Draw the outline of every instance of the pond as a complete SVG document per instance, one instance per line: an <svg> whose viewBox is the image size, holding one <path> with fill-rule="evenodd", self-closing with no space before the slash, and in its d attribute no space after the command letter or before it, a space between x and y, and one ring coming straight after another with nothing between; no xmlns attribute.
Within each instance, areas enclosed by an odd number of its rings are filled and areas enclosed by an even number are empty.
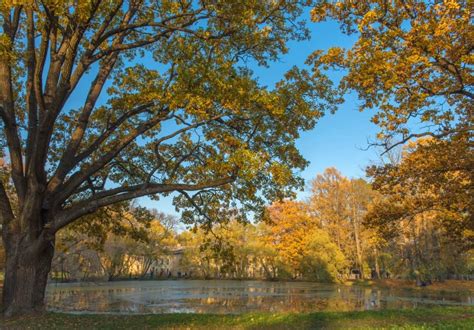
<svg viewBox="0 0 474 330"><path fill-rule="evenodd" d="M304 282L281 282L217 280L169 280L165 281L125 281L98 283L52 283L47 286L47 302L49 310L58 311L90 313L213 313L276 312L346 311L425 307L439 305L474 305L474 293L459 293L435 292L423 289L419 290L395 289L355 286L350 286Z"/></svg>

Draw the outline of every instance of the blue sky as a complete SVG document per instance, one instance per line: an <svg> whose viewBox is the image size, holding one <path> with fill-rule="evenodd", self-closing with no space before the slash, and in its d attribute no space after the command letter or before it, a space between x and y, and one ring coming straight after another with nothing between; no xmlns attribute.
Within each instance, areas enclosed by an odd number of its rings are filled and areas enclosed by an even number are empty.
<svg viewBox="0 0 474 330"><path fill-rule="evenodd" d="M309 165L301 174L307 183L319 173L323 172L327 167L336 167L347 177L359 177L364 176L366 166L377 159L377 154L375 149L364 150L367 146L367 139L373 140L378 128L370 122L371 112L359 112L357 98L353 95L346 96L346 101L334 115L328 114L321 119L313 130L303 133L301 137L297 142L298 147L305 158L310 161ZM261 84L272 87L292 66L302 67L308 55L317 49L326 49L332 46L350 47L355 38L346 36L339 31L338 25L333 22L325 22L323 23L308 23L312 35L310 40L302 42L293 42L289 44L289 52L281 57L280 61L270 64L269 68L255 66L251 67ZM172 201L172 195L154 202L146 197L139 200L140 204L170 214L176 214ZM303 192L298 195L300 199L304 199L307 194ZM339 73L332 73L332 78L336 78Z"/></svg>

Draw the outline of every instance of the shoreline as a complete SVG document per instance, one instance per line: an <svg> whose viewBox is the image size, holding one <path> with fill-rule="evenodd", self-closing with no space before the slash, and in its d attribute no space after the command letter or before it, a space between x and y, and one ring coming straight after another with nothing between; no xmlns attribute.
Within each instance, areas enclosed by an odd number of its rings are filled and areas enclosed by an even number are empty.
<svg viewBox="0 0 474 330"><path fill-rule="evenodd" d="M95 279L84 281L77 280L67 281L60 281L50 280L48 284L86 283L111 283L118 282L141 281L147 282L158 281L242 281L252 281L276 283L286 282L299 283L309 283L337 285L372 287L402 289L425 290L446 291L470 291L474 292L474 281L470 280L451 280L433 281L430 285L422 286L417 286L415 280L390 279L368 280L349 280L341 283L333 282L321 282L305 280L284 280L250 279L234 279L228 278L224 279L212 278L207 279L201 278L131 278L119 278L108 281L106 280L93 280ZM0 281L0 289L3 283Z"/></svg>

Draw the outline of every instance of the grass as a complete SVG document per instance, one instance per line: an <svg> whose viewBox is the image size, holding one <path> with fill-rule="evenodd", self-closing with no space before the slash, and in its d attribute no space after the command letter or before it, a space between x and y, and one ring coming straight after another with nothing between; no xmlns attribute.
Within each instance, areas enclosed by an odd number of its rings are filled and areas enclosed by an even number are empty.
<svg viewBox="0 0 474 330"><path fill-rule="evenodd" d="M449 280L441 281L435 281L430 285L423 287L418 287L414 281L403 280L389 279L383 280L365 280L349 281L344 284L349 285L353 285L373 287L387 288L402 289L408 289L422 291L431 291L454 292L474 292L474 281Z"/></svg>
<svg viewBox="0 0 474 330"><path fill-rule="evenodd" d="M433 308L375 311L349 312L323 312L294 314L296 313L256 313L237 315L187 314L135 315L80 315L57 313L48 313L38 316L33 316L25 318L5 319L0 318L0 329L7 329L155 329L159 328L170 329L311 329L323 328L332 329L368 328L385 329L474 329L474 307L435 307Z"/></svg>

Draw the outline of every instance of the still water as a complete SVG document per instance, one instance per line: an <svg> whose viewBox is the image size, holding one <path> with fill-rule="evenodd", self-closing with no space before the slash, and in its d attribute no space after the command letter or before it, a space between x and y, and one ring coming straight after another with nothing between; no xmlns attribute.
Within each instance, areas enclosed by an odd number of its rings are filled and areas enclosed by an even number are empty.
<svg viewBox="0 0 474 330"><path fill-rule="evenodd" d="M424 307L439 305L474 305L474 292L457 293L435 292L424 290L385 289L370 287L350 286L302 282L225 281L181 280L172 280L168 281L129 281L98 283L75 283L49 284L47 291L48 309L56 311L106 313L232 313L255 312L299 312L322 311L342 311Z"/></svg>

